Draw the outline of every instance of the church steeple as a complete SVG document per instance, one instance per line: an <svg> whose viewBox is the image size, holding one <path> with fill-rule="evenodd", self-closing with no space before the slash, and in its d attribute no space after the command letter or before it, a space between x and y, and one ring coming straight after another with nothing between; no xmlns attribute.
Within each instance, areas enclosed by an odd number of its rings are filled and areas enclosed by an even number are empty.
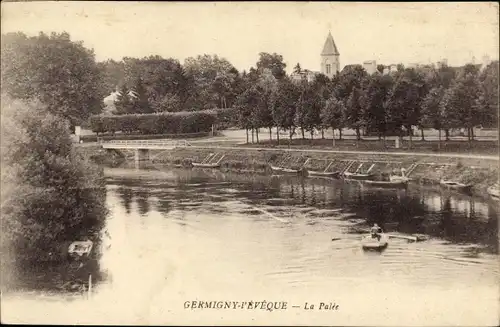
<svg viewBox="0 0 500 327"><path fill-rule="evenodd" d="M332 36L331 32L329 31L328 35L324 44L323 49L321 53L321 73L322 73L330 78L339 73L340 69L340 65L339 58L340 54Z"/></svg>
<svg viewBox="0 0 500 327"><path fill-rule="evenodd" d="M331 36L331 32L329 32L326 40L324 44L323 50L321 54L322 56L335 55L340 55L340 54L337 48L332 35Z"/></svg>

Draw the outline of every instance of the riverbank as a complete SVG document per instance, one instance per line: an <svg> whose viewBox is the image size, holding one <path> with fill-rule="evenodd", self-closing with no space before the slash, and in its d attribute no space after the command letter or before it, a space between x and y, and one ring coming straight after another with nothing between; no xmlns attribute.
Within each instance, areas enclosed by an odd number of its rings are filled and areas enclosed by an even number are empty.
<svg viewBox="0 0 500 327"><path fill-rule="evenodd" d="M450 180L467 184L473 184L473 193L485 196L487 188L494 184L498 179L498 161L490 157L472 156L465 155L457 158L450 154L436 153L420 153L413 155L398 153L342 151L332 151L309 149L305 150L297 149L267 149L247 147L227 147L193 146L165 151L161 150L150 150L150 158L152 163L164 164L185 167L192 167L192 163L208 162L213 163L218 162L220 171L246 172L272 174L271 166L277 166L304 171L309 170L334 172L343 170L350 164L349 171L368 172L383 176L399 172L402 167L410 173L410 177L414 183L425 184L438 184L441 179ZM133 160L133 151L107 151L97 146L76 147L77 151L90 158L98 164L110 166L117 166L127 161Z"/></svg>
<svg viewBox="0 0 500 327"><path fill-rule="evenodd" d="M409 175L415 183L426 184L438 184L441 179L474 184L473 191L479 194L485 194L487 188L498 180L498 161L472 157L454 158L454 157L419 154L419 156L400 155L391 153L359 153L351 152L347 153L315 152L311 150L306 151L302 150L286 151L286 149L254 149L246 148L242 149L206 148L198 147L194 148L179 148L169 151L152 151L150 155L153 163L158 163L189 167L194 163L206 161L213 163L219 161L221 171L272 173L271 166L278 166L292 169L305 170L327 171L332 172L344 169L351 163L351 171L360 167L359 172L366 172L370 169L371 173L386 175L397 172L402 168L409 170L412 166L416 165ZM211 154L214 160L207 160Z"/></svg>

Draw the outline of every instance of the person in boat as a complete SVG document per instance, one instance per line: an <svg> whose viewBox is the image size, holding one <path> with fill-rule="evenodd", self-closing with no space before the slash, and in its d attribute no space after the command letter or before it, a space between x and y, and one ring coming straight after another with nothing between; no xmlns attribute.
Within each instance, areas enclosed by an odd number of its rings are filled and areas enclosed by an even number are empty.
<svg viewBox="0 0 500 327"><path fill-rule="evenodd" d="M381 237L382 230L378 225L378 224L375 223L371 229L371 234L372 238L377 238L379 241Z"/></svg>

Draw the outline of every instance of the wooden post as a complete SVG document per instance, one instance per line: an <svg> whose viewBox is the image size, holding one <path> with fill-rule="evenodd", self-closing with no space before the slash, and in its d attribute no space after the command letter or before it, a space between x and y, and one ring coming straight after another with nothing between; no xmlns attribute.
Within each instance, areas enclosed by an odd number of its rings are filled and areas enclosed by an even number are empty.
<svg viewBox="0 0 500 327"><path fill-rule="evenodd" d="M395 148L400 148L400 145L399 138L396 138L395 143Z"/></svg>
<svg viewBox="0 0 500 327"><path fill-rule="evenodd" d="M88 289L88 299L91 299L92 283L92 277L90 273L89 275L89 280L88 284L89 282Z"/></svg>

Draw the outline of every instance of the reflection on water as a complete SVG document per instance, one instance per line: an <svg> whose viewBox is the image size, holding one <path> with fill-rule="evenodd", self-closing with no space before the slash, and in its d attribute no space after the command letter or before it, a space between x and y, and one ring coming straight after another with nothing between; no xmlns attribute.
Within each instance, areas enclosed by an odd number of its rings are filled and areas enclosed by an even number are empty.
<svg viewBox="0 0 500 327"><path fill-rule="evenodd" d="M419 188L396 191L364 188L361 184L324 179L303 179L295 177L224 174L216 171L190 170L139 170L113 169L108 171L108 204L112 213L106 226L110 239L101 259L101 267L108 272L109 278L96 286L93 299L82 306L93 313L87 321L97 323L92 318L111 323L185 323L190 324L227 322L220 311L186 312L182 304L187 300L283 300L302 305L304 301L337 301L342 309L335 313L313 315L302 310L291 313L239 312L230 323L248 323L257 317L266 323L351 324L363 325L386 324L402 325L491 324L498 316L498 231L496 203L483 202L466 196ZM403 235L417 233L430 235L429 241L414 243L392 238L388 248L380 253L365 253L360 248L360 233L375 221L389 232Z"/></svg>

